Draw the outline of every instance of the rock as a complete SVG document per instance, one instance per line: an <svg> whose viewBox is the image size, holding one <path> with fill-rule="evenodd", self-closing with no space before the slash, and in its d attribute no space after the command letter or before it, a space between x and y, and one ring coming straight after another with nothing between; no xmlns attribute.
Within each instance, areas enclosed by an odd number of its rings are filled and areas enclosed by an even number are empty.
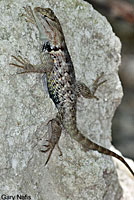
<svg viewBox="0 0 134 200"><path fill-rule="evenodd" d="M8 65L11 61L11 55L21 55L29 59L32 64L40 63L39 50L38 32L34 26L26 24L25 17L21 15L24 11L23 6L27 5L25 0L19 1L2 0L0 3L1 27L0 38L0 58L1 62L0 73L0 112L1 118L0 122L1 138L1 143L0 147L1 151L0 174L1 172L0 194L10 195L22 195L23 198L39 200L43 199L48 200L79 200L77 199L86 200L117 200L121 198L122 192L112 160L109 156L102 155L97 152L90 151L86 153L82 151L81 146L71 139L69 134L63 132L59 144L63 153L62 161L59 157L57 149L55 149L50 161L46 168L44 165L48 155L39 152L41 145L45 143L45 139L47 134L47 122L54 117L57 111L53 103L44 91L41 75L31 74L16 75L17 69ZM104 71L104 78L108 81L99 87L96 94L99 99L98 101L94 99L90 100L81 98L78 104L78 126L82 133L96 142L108 148L110 147L111 133L111 121L115 111L121 100L122 94L122 89L117 72L120 61L120 50L121 46L119 40L112 31L112 29L106 19L93 9L91 5L81 0L70 0L66 1L62 0L40 0L40 4L32 0L28 3L33 7L37 6L48 7L52 8L60 20L65 36L68 48L72 58L76 72L77 79L83 81L89 87L100 73Z"/></svg>
<svg viewBox="0 0 134 200"><path fill-rule="evenodd" d="M118 160L114 158L113 158L117 171L120 184L123 190L123 195L121 199L122 200L133 200L134 196L134 178L129 172L125 166ZM126 161L133 170L134 168L134 161L130 159L126 158L125 159ZM112 146L111 150L118 154L122 155L121 153Z"/></svg>

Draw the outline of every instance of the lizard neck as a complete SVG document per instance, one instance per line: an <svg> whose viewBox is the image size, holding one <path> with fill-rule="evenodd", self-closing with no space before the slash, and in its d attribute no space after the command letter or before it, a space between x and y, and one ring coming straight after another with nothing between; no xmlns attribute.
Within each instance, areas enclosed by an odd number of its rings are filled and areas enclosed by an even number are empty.
<svg viewBox="0 0 134 200"><path fill-rule="evenodd" d="M60 60L59 67L61 63L62 65L62 67L65 68L69 67L71 70L72 73L74 70L73 64L68 50L65 42L63 42L62 47L56 50L51 50L53 51L49 52L53 59L54 59L54 63L55 63Z"/></svg>

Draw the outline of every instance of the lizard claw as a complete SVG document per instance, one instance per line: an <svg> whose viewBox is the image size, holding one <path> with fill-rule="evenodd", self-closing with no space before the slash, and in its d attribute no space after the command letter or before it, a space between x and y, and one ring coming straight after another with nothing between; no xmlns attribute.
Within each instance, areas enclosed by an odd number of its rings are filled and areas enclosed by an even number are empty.
<svg viewBox="0 0 134 200"><path fill-rule="evenodd" d="M26 21L32 23L33 24L37 27L33 13L33 12L30 6L25 6L27 7L23 7L26 13L27 14L24 14L22 15L26 17Z"/></svg>
<svg viewBox="0 0 134 200"><path fill-rule="evenodd" d="M106 80L99 82L102 77L104 76L104 72L103 72L98 76L97 77L93 84L93 98L96 98L98 101L98 97L94 96L95 93L99 86L106 82L108 80Z"/></svg>
<svg viewBox="0 0 134 200"><path fill-rule="evenodd" d="M55 145L52 145L51 141L50 140L48 145L42 145L48 148L46 150L42 150L41 148L40 152L45 153L49 151L50 151L48 155L48 157L45 163L46 166L48 162L54 149Z"/></svg>
<svg viewBox="0 0 134 200"><path fill-rule="evenodd" d="M94 81L93 85L96 89L97 86L97 88L102 84L108 80L105 80L99 83L99 80L104 76L104 72L103 72L98 76L97 77L95 81Z"/></svg>
<svg viewBox="0 0 134 200"><path fill-rule="evenodd" d="M45 140L49 143L42 146L46 147L46 150L39 150L44 153L45 153L49 151L48 157L46 162L45 165L47 164L50 158L55 147L56 145L60 153L60 156L62 156L62 153L58 144L58 143L61 133L62 130L60 122L57 120L57 118L54 119L50 120L49 121L48 123L51 127L51 136L49 140Z"/></svg>
<svg viewBox="0 0 134 200"><path fill-rule="evenodd" d="M21 68L25 70L16 74L19 74L28 73L32 72L36 72L36 70L35 70L33 65L31 64L30 63L26 58L24 59L20 56L17 57L12 55L12 57L20 64L10 63L8 64L11 65L18 67L19 68Z"/></svg>

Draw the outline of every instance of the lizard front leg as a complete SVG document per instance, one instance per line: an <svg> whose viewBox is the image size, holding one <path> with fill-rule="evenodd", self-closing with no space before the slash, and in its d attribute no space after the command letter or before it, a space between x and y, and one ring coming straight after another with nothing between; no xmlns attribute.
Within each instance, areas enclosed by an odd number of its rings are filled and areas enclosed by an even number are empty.
<svg viewBox="0 0 134 200"><path fill-rule="evenodd" d="M45 58L44 60L43 58L43 62L42 64L34 65L29 62L26 58L24 60L21 56L15 57L17 56L11 56L20 64L13 63L11 63L9 64L19 68L23 69L24 71L18 73L18 74L29 73L44 73L51 72L51 71L53 68L53 60L48 53L47 55L46 53Z"/></svg>
<svg viewBox="0 0 134 200"><path fill-rule="evenodd" d="M98 99L95 95L95 93L99 86L106 82L106 80L100 82L101 77L102 79L103 73L101 73L101 75L97 77L92 86L91 86L92 88L90 89L83 83L79 81L76 82L76 91L78 96L80 96L80 95L84 97L85 98L94 98L98 100Z"/></svg>
<svg viewBox="0 0 134 200"><path fill-rule="evenodd" d="M47 123L50 125L49 134L51 134L51 138L50 136L49 140L45 140L48 142L48 145L42 145L47 148L44 150L39 150L44 153L45 153L49 151L48 157L46 161L45 165L47 164L50 158L55 147L56 145L60 153L60 156L62 156L62 153L58 144L61 134L62 129L60 120L57 118L55 118L51 120Z"/></svg>

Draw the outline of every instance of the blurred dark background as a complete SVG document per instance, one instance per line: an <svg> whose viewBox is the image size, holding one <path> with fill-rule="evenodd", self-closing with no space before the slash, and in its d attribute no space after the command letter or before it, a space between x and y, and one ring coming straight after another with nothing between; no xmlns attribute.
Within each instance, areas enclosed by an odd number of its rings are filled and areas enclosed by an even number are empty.
<svg viewBox="0 0 134 200"><path fill-rule="evenodd" d="M122 62L119 71L119 75L123 86L124 96L120 105L116 111L113 121L112 132L113 140L112 142L114 146L122 152L124 156L128 157L134 160L134 0L85 0L85 1L90 3L96 10L106 17L112 26L113 30L120 39L122 44Z"/></svg>

